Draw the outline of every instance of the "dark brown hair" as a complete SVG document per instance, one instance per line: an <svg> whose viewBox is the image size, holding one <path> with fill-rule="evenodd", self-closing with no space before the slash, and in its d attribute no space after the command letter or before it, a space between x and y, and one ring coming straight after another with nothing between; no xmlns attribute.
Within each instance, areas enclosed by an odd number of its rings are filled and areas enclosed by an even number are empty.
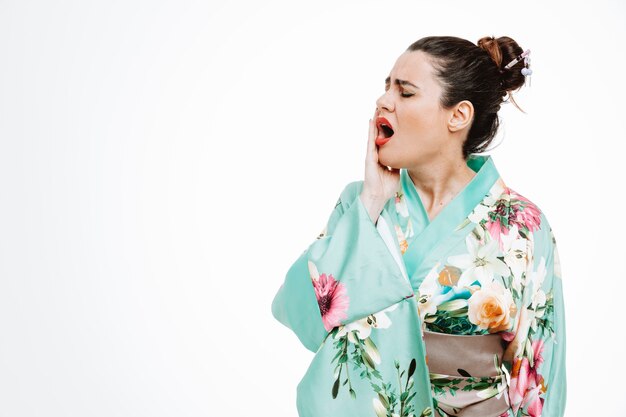
<svg viewBox="0 0 626 417"><path fill-rule="evenodd" d="M463 145L463 156L466 160L470 154L484 152L496 135L500 122L497 113L504 101L503 97L508 94L515 106L523 112L512 97L510 92L521 89L525 82L525 77L520 71L525 65L523 59L510 68L505 70L506 65L524 51L512 38L504 36L496 38L490 36L480 38L476 45L466 39L450 36L428 36L420 39L409 46L406 51L422 51L428 55L435 71L435 75L441 84L443 89L440 104L443 108L449 109L463 100L469 100L474 108L474 116L467 139Z"/></svg>

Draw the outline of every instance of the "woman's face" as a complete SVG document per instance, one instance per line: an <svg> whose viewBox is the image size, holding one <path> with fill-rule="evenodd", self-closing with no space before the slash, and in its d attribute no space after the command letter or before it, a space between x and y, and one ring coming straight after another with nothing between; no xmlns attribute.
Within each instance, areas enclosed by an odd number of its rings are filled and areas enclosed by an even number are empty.
<svg viewBox="0 0 626 417"><path fill-rule="evenodd" d="M421 51L404 52L397 60L386 81L384 94L377 99L376 103L378 111L376 117L385 117L389 122L394 132L389 141L378 147L379 163L394 168L409 168L422 164L435 158L448 157L454 153L461 155L459 140L452 140L448 126L454 111L442 109L439 104L442 89L433 74L433 69L425 53ZM382 135L382 129L378 128L378 135Z"/></svg>

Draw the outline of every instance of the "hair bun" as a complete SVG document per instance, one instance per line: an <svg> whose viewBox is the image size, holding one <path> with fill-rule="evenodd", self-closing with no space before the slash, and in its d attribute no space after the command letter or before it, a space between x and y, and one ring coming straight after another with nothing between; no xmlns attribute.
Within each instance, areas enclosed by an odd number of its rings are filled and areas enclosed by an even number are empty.
<svg viewBox="0 0 626 417"><path fill-rule="evenodd" d="M497 39L491 36L481 38L478 42L478 46L483 49L489 54L491 58L496 64L502 73L502 54Z"/></svg>
<svg viewBox="0 0 626 417"><path fill-rule="evenodd" d="M502 89L507 92L519 89L525 84L526 79L525 75L520 72L524 65L523 59L508 69L503 69L507 64L524 52L514 39L506 36L495 38L491 36L480 38L476 45L486 51L497 66L501 75Z"/></svg>

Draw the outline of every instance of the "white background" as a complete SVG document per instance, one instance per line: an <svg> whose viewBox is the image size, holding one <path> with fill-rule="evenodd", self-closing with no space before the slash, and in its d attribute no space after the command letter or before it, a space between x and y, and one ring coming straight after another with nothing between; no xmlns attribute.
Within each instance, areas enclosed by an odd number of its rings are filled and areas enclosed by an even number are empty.
<svg viewBox="0 0 626 417"><path fill-rule="evenodd" d="M481 36L509 36L531 51L532 82L515 96L525 115L509 103L500 111L503 123L491 154L506 184L538 204L549 219L559 244L567 315L568 417L599 415L623 416L625 248L624 205L624 52L626 7L618 1L482 2L432 1L252 1L244 2L140 1L0 1L0 416L296 416L296 386L314 355L271 315L271 302L291 264L319 233L345 184L362 178L368 120L396 58L414 41L428 35L454 35L476 42Z"/></svg>

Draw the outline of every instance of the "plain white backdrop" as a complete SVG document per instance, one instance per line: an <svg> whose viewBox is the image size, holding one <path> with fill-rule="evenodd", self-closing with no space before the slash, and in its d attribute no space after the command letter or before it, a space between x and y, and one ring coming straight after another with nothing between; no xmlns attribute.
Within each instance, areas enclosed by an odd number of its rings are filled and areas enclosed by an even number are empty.
<svg viewBox="0 0 626 417"><path fill-rule="evenodd" d="M0 0L0 417L69 416L296 416L296 386L314 356L271 315L271 302L289 267L319 233L345 184L362 178L369 119L395 59L415 40L429 35L454 35L476 42L483 36L509 36L531 51L532 83L514 96L527 115L506 103L501 111L502 125L491 154L506 184L533 200L547 214L558 242L563 272L567 330L568 398L566 417L597 415L626 416L623 403L625 255L624 196L624 54L626 6L616 1L330 1L15 1Z"/></svg>

